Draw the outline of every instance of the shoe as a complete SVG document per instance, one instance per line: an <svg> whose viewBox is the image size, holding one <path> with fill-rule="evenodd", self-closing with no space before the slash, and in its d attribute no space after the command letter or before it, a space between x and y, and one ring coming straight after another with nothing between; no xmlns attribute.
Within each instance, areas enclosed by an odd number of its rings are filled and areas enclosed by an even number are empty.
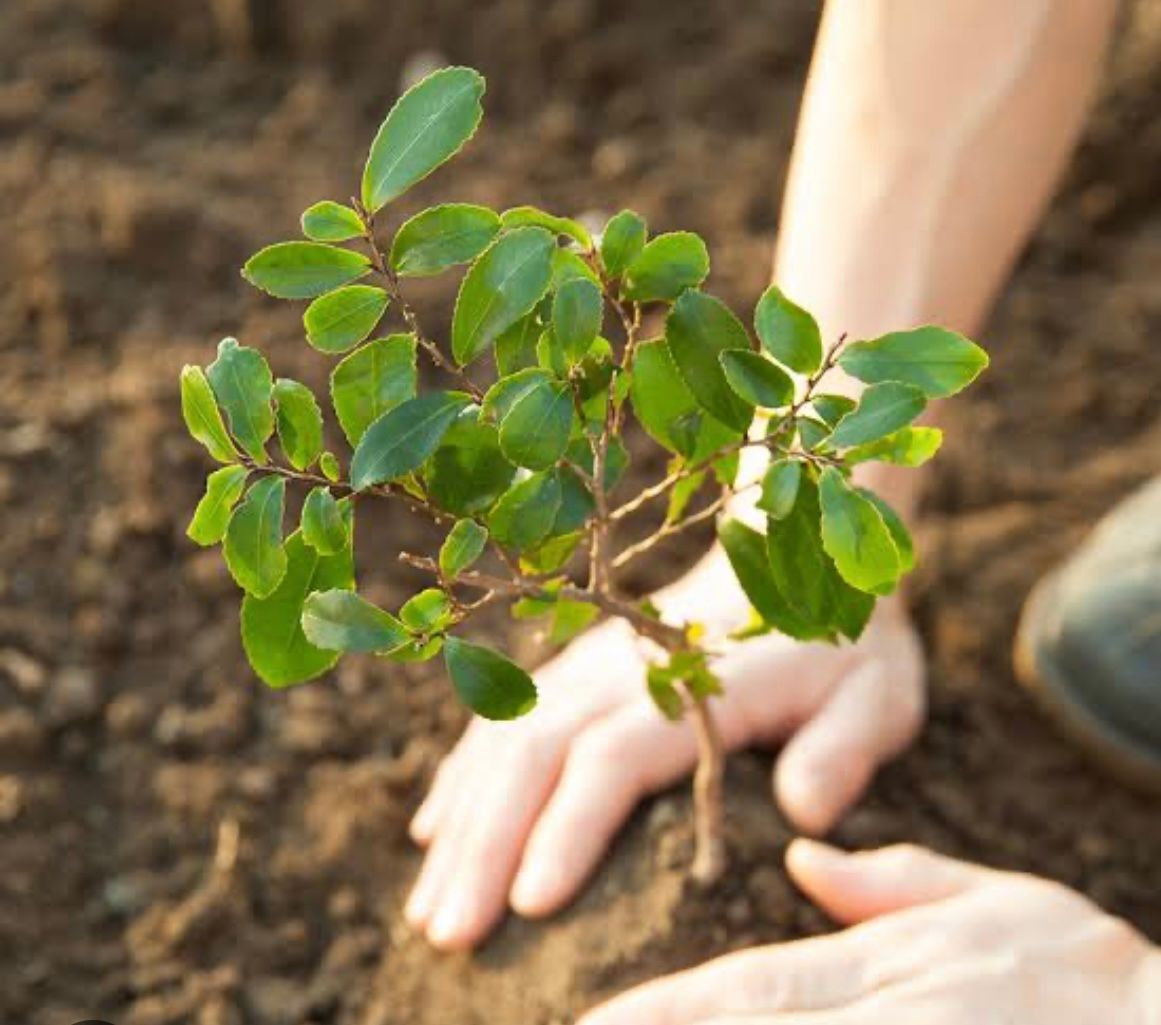
<svg viewBox="0 0 1161 1025"><path fill-rule="evenodd" d="M1023 609L1014 652L1017 678L1030 689L1062 726L1099 764L1127 783L1161 794L1161 482L1158 478L1132 495L1106 516L1073 557L1035 587Z"/></svg>

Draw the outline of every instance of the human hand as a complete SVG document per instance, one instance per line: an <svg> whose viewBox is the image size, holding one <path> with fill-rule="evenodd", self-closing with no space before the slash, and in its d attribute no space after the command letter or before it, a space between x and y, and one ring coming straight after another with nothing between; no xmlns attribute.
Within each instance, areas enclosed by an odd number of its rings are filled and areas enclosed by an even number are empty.
<svg viewBox="0 0 1161 1025"><path fill-rule="evenodd" d="M853 855L810 841L798 840L789 848L786 865L799 886L832 916L843 923L866 923L830 936L748 950L640 987L585 1015L580 1025L899 1025L974 1025L979 1022L1017 1022L1021 1025L1083 1025L1115 1021L1122 1025L1154 1025L1161 1020L1161 953L1124 922L1108 915L1066 887L1026 875L988 870L905 845Z"/></svg>
<svg viewBox="0 0 1161 1025"><path fill-rule="evenodd" d="M689 723L671 724L660 715L646 692L642 650L628 625L611 620L579 638L535 675L542 695L537 709L516 725L475 720L441 766L430 793L412 822L412 836L429 850L406 910L407 920L441 948L470 947L482 939L511 904L519 912L533 917L550 913L572 899L640 798L678 782L696 763L696 742ZM861 794L876 768L912 740L923 715L923 663L917 636L897 598L881 602L860 643L841 647L799 643L774 634L735 645L714 664L726 692L712 703L724 741L729 749L788 740L775 771L775 793L783 809L804 831L823 832ZM719 629L744 620L745 601L722 554L718 552L658 599L664 612L672 621L699 620Z"/></svg>

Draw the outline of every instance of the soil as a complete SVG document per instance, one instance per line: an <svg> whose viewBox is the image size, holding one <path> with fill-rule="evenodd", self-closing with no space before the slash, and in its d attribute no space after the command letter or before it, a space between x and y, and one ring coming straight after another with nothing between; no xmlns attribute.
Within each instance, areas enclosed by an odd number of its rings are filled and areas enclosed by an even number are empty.
<svg viewBox="0 0 1161 1025"><path fill-rule="evenodd" d="M209 361L216 338L231 332L270 349L279 371L322 385L327 362L303 347L295 313L245 288L235 270L254 248L294 233L296 213L316 198L347 196L377 122L409 70L444 59L479 66L490 78L485 129L464 157L407 197L406 213L440 196L503 205L533 201L564 214L633 205L659 230L687 227L705 234L715 255L712 287L732 303L752 303L765 283L786 159L818 10L804 1L499 0L495 3L253 0L7 0L0 8L0 201L7 233L0 260L0 1020L52 1025L97 1016L130 1024L556 1025L624 986L734 948L822 931L830 926L789 887L778 861L790 834L769 800L769 754L733 757L728 788L733 871L715 892L695 893L683 880L691 842L684 789L646 804L578 904L546 924L510 920L476 956L438 956L405 930L399 910L419 862L404 825L465 718L437 669L348 660L329 681L280 693L265 691L246 669L237 634L237 595L215 552L196 551L182 534L208 466L180 425L175 384L182 363ZM1161 941L1161 821L1156 805L1090 770L1014 684L1008 653L1022 596L1122 494L1161 469L1161 120L1161 3L1129 4L1103 95L1067 183L1016 274L984 339L995 361L984 383L948 410L950 434L925 502L914 604L932 657L930 723L919 744L885 772L833 839L856 847L905 840L1066 881ZM423 526L406 512L389 515L361 538L366 555L423 540ZM446 324L454 281L418 290L422 313ZM387 603L416 582L386 565L367 584ZM704 534L673 546L664 571L689 563L709 540ZM661 560L624 581L635 592L659 584ZM659 476L655 454L635 464L636 481Z"/></svg>

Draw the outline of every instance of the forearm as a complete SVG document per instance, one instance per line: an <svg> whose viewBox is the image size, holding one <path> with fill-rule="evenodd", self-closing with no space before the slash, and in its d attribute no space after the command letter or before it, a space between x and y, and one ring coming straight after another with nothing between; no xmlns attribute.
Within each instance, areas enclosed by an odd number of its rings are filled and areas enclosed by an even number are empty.
<svg viewBox="0 0 1161 1025"><path fill-rule="evenodd" d="M817 316L828 339L843 331L862 338L929 319L971 334L978 330L1013 261L1042 213L1076 140L1098 77L1116 6L1112 0L844 0L828 0L802 110L783 209L774 278L787 293Z"/></svg>
<svg viewBox="0 0 1161 1025"><path fill-rule="evenodd" d="M773 278L789 296L815 314L828 341L847 331L852 338L871 338L888 331L931 321L972 335L978 332L1017 255L1037 223L1074 146L1098 78L1116 7L1112 0L828 0L803 103L783 209ZM907 513L914 502L914 474L872 471L884 479L874 481ZM836 381L836 390L856 391L854 382Z"/></svg>

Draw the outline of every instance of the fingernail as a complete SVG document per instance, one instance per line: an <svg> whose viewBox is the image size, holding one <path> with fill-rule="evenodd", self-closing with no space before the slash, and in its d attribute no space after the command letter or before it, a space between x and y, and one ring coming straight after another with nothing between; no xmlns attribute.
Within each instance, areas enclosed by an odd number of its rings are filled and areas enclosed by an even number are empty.
<svg viewBox="0 0 1161 1025"><path fill-rule="evenodd" d="M819 870L826 871L840 866L846 858L845 852L833 846L808 838L797 838L790 844L785 855L788 867L791 872Z"/></svg>
<svg viewBox="0 0 1161 1025"><path fill-rule="evenodd" d="M510 894L510 901L515 910L524 915L535 915L542 912L546 903L546 898L551 896L554 880L554 873L546 872L545 867L542 863L534 863L520 869Z"/></svg>
<svg viewBox="0 0 1161 1025"><path fill-rule="evenodd" d="M404 909L404 917L413 928L422 928L426 923L431 913L432 888L421 879L412 890Z"/></svg>
<svg viewBox="0 0 1161 1025"><path fill-rule="evenodd" d="M423 843L429 840L432 832L433 818L431 806L426 803L419 808L409 824L409 834L414 841Z"/></svg>
<svg viewBox="0 0 1161 1025"><path fill-rule="evenodd" d="M461 945L466 924L468 909L462 893L453 890L447 897L435 913L428 927L427 934L431 943L438 947L452 947Z"/></svg>

